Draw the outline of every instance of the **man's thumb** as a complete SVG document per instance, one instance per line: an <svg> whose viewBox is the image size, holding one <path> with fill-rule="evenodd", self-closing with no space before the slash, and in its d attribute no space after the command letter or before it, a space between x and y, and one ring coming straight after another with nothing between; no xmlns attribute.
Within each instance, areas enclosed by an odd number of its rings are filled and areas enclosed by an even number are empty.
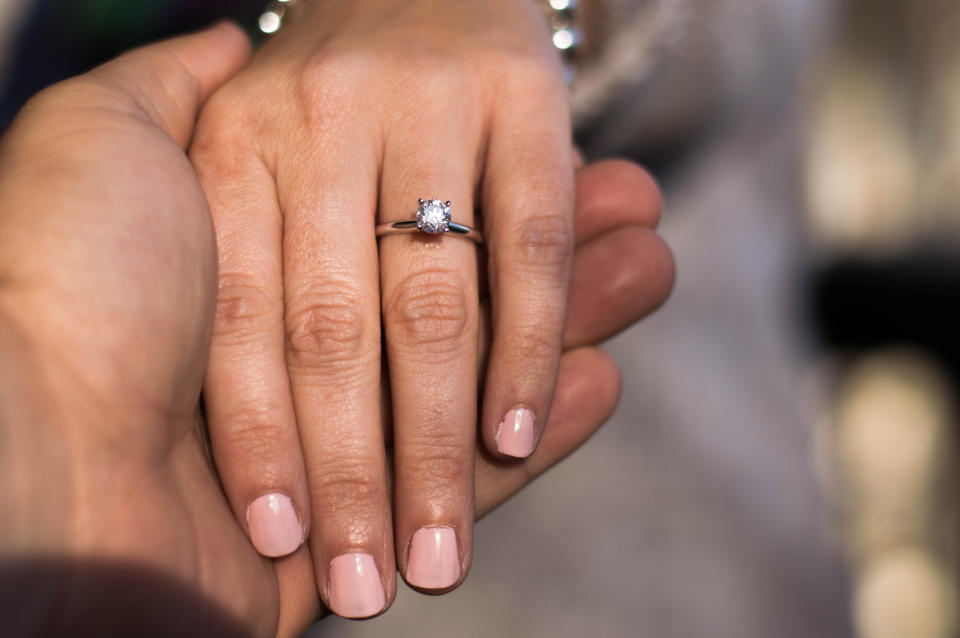
<svg viewBox="0 0 960 638"><path fill-rule="evenodd" d="M208 97L219 87L244 67L250 56L250 42L240 28L230 22L222 22L203 31L175 38L133 50L92 71L90 76L116 85L133 98L136 106L184 147L189 143L198 112Z"/></svg>

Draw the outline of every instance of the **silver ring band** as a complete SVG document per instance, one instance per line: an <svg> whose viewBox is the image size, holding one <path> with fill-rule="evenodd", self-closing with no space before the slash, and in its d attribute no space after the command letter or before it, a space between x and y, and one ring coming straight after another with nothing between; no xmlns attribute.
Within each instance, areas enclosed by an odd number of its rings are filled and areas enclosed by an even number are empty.
<svg viewBox="0 0 960 638"><path fill-rule="evenodd" d="M376 225L375 232L377 237L397 234L420 233L428 235L438 235L449 234L453 236L471 240L477 244L483 244L483 234L468 226L451 221L450 202L437 199L426 199L420 198L419 205L416 218Z"/></svg>
<svg viewBox="0 0 960 638"><path fill-rule="evenodd" d="M416 220L405 220L396 222L381 224L376 227L376 236L379 237L396 234L401 234L423 232L418 228ZM483 243L483 237L480 232L470 227L452 222L450 222L445 233L450 233L456 236L471 240L478 244Z"/></svg>

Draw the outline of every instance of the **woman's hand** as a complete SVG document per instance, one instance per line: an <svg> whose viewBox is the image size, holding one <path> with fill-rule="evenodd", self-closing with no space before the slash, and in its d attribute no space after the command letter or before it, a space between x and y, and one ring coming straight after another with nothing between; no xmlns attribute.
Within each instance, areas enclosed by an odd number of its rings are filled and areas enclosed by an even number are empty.
<svg viewBox="0 0 960 638"><path fill-rule="evenodd" d="M191 153L212 208L220 253L220 288L211 362L205 387L214 456L231 505L263 555L278 556L294 551L308 534L323 598L341 615L366 616L380 612L395 590L394 564L411 586L426 592L445 592L463 581L471 561L478 389L482 390L480 428L487 450L501 461L529 457L546 425L561 357L573 239L573 166L567 98L561 69L537 0L327 0L301 3L304 11L262 49L250 67L215 95L202 114ZM487 259L479 261L474 244L452 236L400 235L375 239L376 224L413 218L420 197L452 201L453 221L483 229ZM480 290L490 287L492 340L486 376L478 382ZM392 420L395 476L392 498L384 440L384 422ZM390 404L382 405L381 324L389 378Z"/></svg>
<svg viewBox="0 0 960 638"><path fill-rule="evenodd" d="M247 45L236 28L223 27L135 51L91 73L49 89L32 101L0 141L0 478L0 614L9 630L28 636L103 633L105 620L137 636L166 635L239 635L229 622L212 627L217 615L193 604L194 614L181 614L155 582L185 589L184 595L222 607L252 636L298 636L321 611L309 548L275 562L258 557L226 502L206 456L196 414L217 293L213 231L201 189L182 149L191 138L195 111L211 91L244 63ZM663 302L672 282L672 260L652 229L660 212L656 189L644 172L624 162L605 162L578 173L576 241L568 322L557 390L547 430L535 454L521 464L505 465L478 451L475 476L477 515L482 515L581 444L613 410L618 390L617 370L605 355L587 346L630 324ZM52 567L52 579L31 577Z"/></svg>

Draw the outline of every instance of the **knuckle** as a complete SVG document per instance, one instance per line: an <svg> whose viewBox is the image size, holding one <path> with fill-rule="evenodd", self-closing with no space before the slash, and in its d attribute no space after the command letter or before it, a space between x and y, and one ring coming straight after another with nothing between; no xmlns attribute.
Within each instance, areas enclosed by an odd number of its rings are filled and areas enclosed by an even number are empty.
<svg viewBox="0 0 960 638"><path fill-rule="evenodd" d="M524 220L520 225L517 232L513 234L514 240L512 259L519 265L543 269L558 273L564 273L573 254L573 239L569 224L564 217L553 215L531 217Z"/></svg>
<svg viewBox="0 0 960 638"><path fill-rule="evenodd" d="M228 85L212 95L203 107L197 122L195 134L190 147L191 157L214 158L220 155L229 155L222 150L244 146L249 138L245 135L239 135L238 131L250 132L255 126L255 121L251 111L249 98L244 94L243 89Z"/></svg>
<svg viewBox="0 0 960 638"><path fill-rule="evenodd" d="M249 275L227 273L220 276L220 280L214 325L214 336L221 340L243 341L264 332L272 308L282 302L268 293L262 284Z"/></svg>
<svg viewBox="0 0 960 638"><path fill-rule="evenodd" d="M500 69L507 69L507 90L541 98L546 96L561 97L565 91L561 70L554 60L550 57L531 52L521 52L510 56L499 63Z"/></svg>
<svg viewBox="0 0 960 638"><path fill-rule="evenodd" d="M387 493L386 477L383 472L376 470L383 465L377 462L358 459L351 461L340 459L337 464L327 464L321 468L311 469L310 490L317 500L321 501L323 510L327 512L331 510L365 508L373 507L384 500Z"/></svg>
<svg viewBox="0 0 960 638"><path fill-rule="evenodd" d="M366 355L379 341L379 336L371 326L363 311L359 292L346 286L337 285L327 287L312 296L316 301L288 315L286 340L288 355L291 363L318 371L326 369L341 369L346 363L367 361Z"/></svg>
<svg viewBox="0 0 960 638"><path fill-rule="evenodd" d="M468 474L473 471L469 456L473 448L453 433L429 432L412 441L408 441L404 453L406 458L419 482L435 486L445 491L457 490L459 485L468 480Z"/></svg>
<svg viewBox="0 0 960 638"><path fill-rule="evenodd" d="M408 39L404 55L395 59L394 62L403 79L415 79L428 81L448 79L457 84L466 83L475 71L476 66L474 56L466 52L451 41L439 41L434 37Z"/></svg>
<svg viewBox="0 0 960 638"><path fill-rule="evenodd" d="M405 61L406 75L426 89L423 96L427 98L437 95L448 100L460 97L465 101L477 94L475 90L477 86L475 66L457 55L434 51L422 51Z"/></svg>
<svg viewBox="0 0 960 638"><path fill-rule="evenodd" d="M331 121L342 119L346 113L344 106L355 100L357 95L364 94L354 89L366 85L366 79L372 76L373 70L369 57L359 52L325 48L310 55L302 65L293 82L294 92L300 110L309 124L322 127L329 126Z"/></svg>
<svg viewBox="0 0 960 638"><path fill-rule="evenodd" d="M401 281L392 297L387 301L385 315L399 344L406 347L424 347L434 354L449 353L460 349L465 340L470 322L471 313L464 290L465 286L458 275L451 272L434 271L413 273Z"/></svg>
<svg viewBox="0 0 960 638"><path fill-rule="evenodd" d="M552 60L543 56L534 54L527 54L514 56L511 62L511 69L514 75L524 86L555 81L555 74L556 67Z"/></svg>
<svg viewBox="0 0 960 638"><path fill-rule="evenodd" d="M450 122L451 113L455 113L463 131L475 132L481 129L484 108L477 106L484 104L484 83L478 80L476 67L460 56L431 50L414 52L395 63L394 77L405 85L418 87L416 91L406 92L403 100L397 102L394 114L398 126L412 136L430 136L435 130L438 122Z"/></svg>
<svg viewBox="0 0 960 638"><path fill-rule="evenodd" d="M277 460L283 453L283 446L288 440L286 429L277 422L277 415L280 411L279 407L264 401L257 405L248 402L225 416L230 426L223 429L211 429L211 437L222 436L232 462L241 467L260 467L266 463Z"/></svg>
<svg viewBox="0 0 960 638"><path fill-rule="evenodd" d="M524 367L529 366L531 361L541 361L558 362L562 349L562 343L560 335L556 335L538 326L536 327L528 327L521 330L508 341L509 345L508 350L512 359L520 362Z"/></svg>

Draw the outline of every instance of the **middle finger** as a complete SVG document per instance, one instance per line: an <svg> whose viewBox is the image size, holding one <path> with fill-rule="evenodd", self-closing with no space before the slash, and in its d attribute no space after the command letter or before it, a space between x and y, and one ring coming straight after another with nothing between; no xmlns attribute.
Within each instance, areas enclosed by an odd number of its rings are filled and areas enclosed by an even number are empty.
<svg viewBox="0 0 960 638"><path fill-rule="evenodd" d="M288 370L305 462L315 524L311 532L311 549L315 563L318 589L330 609L341 616L357 618L372 616L384 610L394 591L394 562L385 454L380 421L380 337L377 257L373 226L376 203L376 151L373 145L342 138L335 131L321 130L315 143L278 175L278 189L286 215L284 238L284 275Z"/></svg>

